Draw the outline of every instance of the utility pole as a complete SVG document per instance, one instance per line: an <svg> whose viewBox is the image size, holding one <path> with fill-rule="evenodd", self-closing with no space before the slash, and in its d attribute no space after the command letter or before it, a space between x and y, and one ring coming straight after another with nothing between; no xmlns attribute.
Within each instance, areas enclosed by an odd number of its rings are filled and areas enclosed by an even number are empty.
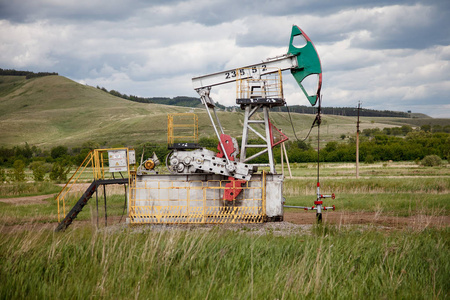
<svg viewBox="0 0 450 300"><path fill-rule="evenodd" d="M356 143L356 177L358 180L359 176L359 135L360 131L359 127L360 121L359 119L360 115L361 102L359 100L358 104L357 117L357 124Z"/></svg>

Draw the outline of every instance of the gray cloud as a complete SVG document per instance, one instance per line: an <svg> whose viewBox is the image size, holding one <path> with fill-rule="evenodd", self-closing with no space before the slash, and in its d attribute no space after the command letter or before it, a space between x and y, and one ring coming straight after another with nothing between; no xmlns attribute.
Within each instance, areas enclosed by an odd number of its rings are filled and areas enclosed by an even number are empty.
<svg viewBox="0 0 450 300"><path fill-rule="evenodd" d="M14 22L21 23L28 23L43 19L83 22L95 20L123 20L135 14L142 8L147 6L146 2L137 0L130 1L126 0L110 1L88 0L69 0L63 1L41 0L22 0L16 1L0 0L0 18ZM173 1L167 1L168 4Z"/></svg>
<svg viewBox="0 0 450 300"><path fill-rule="evenodd" d="M37 0L10 1L0 0L0 67L41 71L54 71L80 82L118 90L124 93L142 96L161 96L196 95L191 86L190 77L250 64L286 52L292 23L299 25L313 40L321 58L324 74L324 92L329 106L350 106L362 99L367 107L382 109L416 110L421 109L435 116L450 115L450 107L442 105L448 104L450 64L450 24L447 18L450 13L450 1L387 1L362 0L327 1L269 0L265 1L229 0L146 1L142 0L120 1L88 0L67 1ZM308 104L295 84L287 73L284 77L286 98L291 97L296 104ZM234 85L215 88L213 92L219 102L229 105L234 104ZM435 109L438 104L444 109Z"/></svg>

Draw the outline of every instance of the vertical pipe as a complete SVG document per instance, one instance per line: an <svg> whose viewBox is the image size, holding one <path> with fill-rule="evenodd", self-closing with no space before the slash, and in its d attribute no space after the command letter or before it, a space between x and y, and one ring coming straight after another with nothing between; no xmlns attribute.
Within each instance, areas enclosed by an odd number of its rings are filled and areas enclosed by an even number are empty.
<svg viewBox="0 0 450 300"><path fill-rule="evenodd" d="M318 145L317 151L318 155L317 166L317 184L319 188L320 173L319 168L320 170L320 109L319 107L318 118L319 116L318 129L318 142L317 147ZM319 102L319 106L320 108L320 104Z"/></svg>
<svg viewBox="0 0 450 300"><path fill-rule="evenodd" d="M106 199L106 188L104 184L103 183L104 198L104 202L105 218L105 228L107 225L107 214Z"/></svg>
<svg viewBox="0 0 450 300"><path fill-rule="evenodd" d="M282 143L280 148L281 160L282 175L284 176L284 161L283 157L284 159L283 149L284 143Z"/></svg>
<svg viewBox="0 0 450 300"><path fill-rule="evenodd" d="M97 219L97 228L99 228L99 208L98 203L99 205L98 198L98 185L95 192L96 192L96 203Z"/></svg>
<svg viewBox="0 0 450 300"><path fill-rule="evenodd" d="M359 122L360 110L360 103L361 105L360 101L358 104L357 117L357 125L356 142L356 179L360 178L359 177L359 135L360 131L359 126L360 120Z"/></svg>

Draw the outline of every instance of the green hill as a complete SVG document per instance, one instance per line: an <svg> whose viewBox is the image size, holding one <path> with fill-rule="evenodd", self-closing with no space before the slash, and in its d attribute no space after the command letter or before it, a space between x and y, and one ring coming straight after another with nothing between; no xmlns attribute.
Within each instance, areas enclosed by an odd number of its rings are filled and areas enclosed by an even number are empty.
<svg viewBox="0 0 450 300"><path fill-rule="evenodd" d="M167 113L196 112L199 117L199 131L201 136L213 136L214 132L204 109L172 106L160 104L132 102L112 95L97 88L80 84L61 76L50 76L27 79L23 76L0 76L0 146L12 146L26 143L46 149L59 145L76 147L87 141L95 141L108 147L119 144L131 146L146 142L164 143L167 139ZM338 140L342 134L355 134L356 117L324 115L321 137L325 141ZM422 119L363 117L360 129L400 126L407 124L420 125ZM237 112L218 112L219 117L226 133L238 137L242 135L243 114L241 110ZM303 138L307 133L315 116L291 113L298 138ZM272 112L271 118L274 125L282 129L292 140L294 138L288 114L284 112ZM450 124L450 119L437 120L442 125ZM436 119L426 119L425 124L433 124ZM316 134L314 129L312 136L313 140Z"/></svg>
<svg viewBox="0 0 450 300"><path fill-rule="evenodd" d="M98 141L102 144L128 143L132 144L139 141L164 140L166 133L166 125L167 113L184 112L186 108L153 104L144 104L131 102L108 94L93 87L82 85L61 76L50 76L26 80L25 77L9 76L2 76L0 80L0 119L1 145L17 145L25 142L45 148L57 145L77 146L84 141L92 140Z"/></svg>

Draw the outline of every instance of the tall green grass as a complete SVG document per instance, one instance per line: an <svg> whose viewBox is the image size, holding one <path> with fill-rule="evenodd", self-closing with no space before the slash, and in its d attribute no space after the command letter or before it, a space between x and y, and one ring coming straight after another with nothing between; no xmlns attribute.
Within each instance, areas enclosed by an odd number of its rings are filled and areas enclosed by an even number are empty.
<svg viewBox="0 0 450 300"><path fill-rule="evenodd" d="M45 230L24 231L18 234L0 234L0 298L59 298L84 299L90 298L119 299L298 299L306 298L335 299L448 299L450 290L449 229L395 232L388 235L371 230L349 229L338 229L334 227L316 227L306 235L300 230L287 236L256 232L249 230L229 230L218 227L208 230L202 227L157 227L120 228L97 231L89 227L73 230L60 234Z"/></svg>
<svg viewBox="0 0 450 300"><path fill-rule="evenodd" d="M17 205L9 203L4 203L0 202L0 225L10 226L14 225L40 223L53 223L58 221L58 212L57 203L52 196L41 204L27 204ZM124 214L122 222L125 220L127 212L124 208L125 203L124 195L115 194L107 196L107 217L120 216ZM96 222L97 211L95 193L93 198L92 197L82 211L77 217L75 222L80 221L92 220ZM66 204L66 214L69 212L81 195L82 191L68 197ZM104 209L104 200L102 192L100 192L98 198L99 204L98 202L99 217L102 223L105 214ZM62 212L62 205L60 206L62 220L65 216ZM111 220L108 224L112 224Z"/></svg>
<svg viewBox="0 0 450 300"><path fill-rule="evenodd" d="M352 179L326 179L321 182L321 194L330 194L335 193L336 199L324 199L324 203L328 206L335 205L338 210L377 212L390 215L401 216L408 216L421 214L432 215L450 215L450 181L444 177L437 178L388 178ZM312 206L317 190L316 180L288 179L284 181L284 194L287 205L308 206Z"/></svg>
<svg viewBox="0 0 450 300"><path fill-rule="evenodd" d="M417 193L440 194L448 194L450 191L450 180L446 177L437 177L435 178L380 178L358 179L331 179L329 178L321 180L321 190L323 194L332 193L366 194L385 193ZM316 194L317 181L314 179L286 179L284 182L284 195L291 196L303 194L308 195Z"/></svg>
<svg viewBox="0 0 450 300"><path fill-rule="evenodd" d="M380 162L372 164L359 164L359 174L363 180L368 177L392 177L405 178L417 176L424 177L450 176L450 169L445 165L438 167L426 167L420 166L413 162ZM320 175L323 177L340 177L353 179L356 175L356 168L355 163L320 163ZM313 178L317 176L317 163L292 163L290 164L292 176L296 177L309 177ZM278 163L276 167L278 173L282 173L281 163ZM289 176L287 165L284 165L284 175Z"/></svg>
<svg viewBox="0 0 450 300"><path fill-rule="evenodd" d="M62 188L50 182L43 182L31 183L21 182L17 183L0 184L0 198L21 197L58 193Z"/></svg>
<svg viewBox="0 0 450 300"><path fill-rule="evenodd" d="M418 215L439 216L446 216L450 214L450 196L447 194L434 195L428 194L411 194L403 193L399 194L393 193L371 194L357 194L339 193L335 200L329 199L324 199L324 205L329 206L334 205L338 211L361 212L375 212L382 215L406 217ZM301 206L312 206L317 197L309 195L303 195L299 196L286 197L286 205ZM286 211L298 211L298 209L290 208Z"/></svg>

